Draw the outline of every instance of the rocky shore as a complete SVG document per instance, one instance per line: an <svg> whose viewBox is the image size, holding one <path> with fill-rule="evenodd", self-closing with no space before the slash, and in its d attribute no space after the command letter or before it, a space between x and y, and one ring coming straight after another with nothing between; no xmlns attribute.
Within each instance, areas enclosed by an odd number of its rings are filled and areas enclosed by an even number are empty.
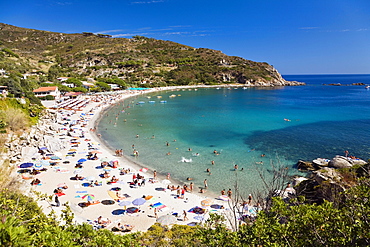
<svg viewBox="0 0 370 247"><path fill-rule="evenodd" d="M320 203L324 200L335 201L340 193L355 185L356 176L357 178L365 171L369 171L369 163L363 160L352 156L348 157L338 155L333 158L329 160L329 159L318 158L311 161L307 161L299 160L297 164L297 170L308 172L307 177L298 177L294 178L294 183L297 194L305 196L308 201Z"/></svg>

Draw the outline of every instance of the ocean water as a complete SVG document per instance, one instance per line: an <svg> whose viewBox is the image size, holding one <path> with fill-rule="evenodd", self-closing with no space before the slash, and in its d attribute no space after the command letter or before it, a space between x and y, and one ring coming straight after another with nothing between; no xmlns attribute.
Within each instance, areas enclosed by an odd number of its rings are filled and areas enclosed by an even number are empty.
<svg viewBox="0 0 370 247"><path fill-rule="evenodd" d="M112 148L124 150L124 154L130 159L144 166L164 174L170 173L172 178L185 182L190 176L197 187L202 187L205 178L208 182L209 190L218 193L223 189L233 188L236 182L248 194L264 187L260 174L269 180L273 170L271 165L281 165L288 168L291 175L299 173L294 167L299 159L310 160L320 157L331 158L338 154L343 155L345 149L355 156L368 160L370 156L370 91L363 86L326 86L321 84L339 83L348 84L361 82L370 85L370 75L286 75L284 79L307 82L307 86L268 88L210 88L194 90L164 91L128 99L111 108L98 123L98 131ZM134 149L139 152L138 158L133 155ZM235 163L240 168L234 172ZM183 158L192 161L182 163ZM220 154L215 156L214 149ZM212 174L206 172L208 167Z"/></svg>

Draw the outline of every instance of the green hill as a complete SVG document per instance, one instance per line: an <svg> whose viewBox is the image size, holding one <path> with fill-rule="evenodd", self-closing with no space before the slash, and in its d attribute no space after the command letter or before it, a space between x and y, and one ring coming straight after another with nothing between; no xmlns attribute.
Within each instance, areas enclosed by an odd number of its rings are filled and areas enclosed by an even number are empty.
<svg viewBox="0 0 370 247"><path fill-rule="evenodd" d="M52 81L61 76L78 78L84 81L88 78L108 82L106 78L115 78L121 86L138 86L144 84L148 87L176 85L183 85L235 83L251 86L273 86L294 85L298 83L286 82L272 66L266 63L256 62L233 56L228 56L219 51L202 48L195 48L169 41L158 40L140 36L136 36L130 39L124 38L112 38L108 35L87 33L66 34L22 28L0 23L0 68L13 75L18 75L26 73L31 73L30 79L34 79L19 87L13 86L15 94L37 87L39 83L47 80ZM3 80L0 80L0 85L10 85ZM23 83L19 79L18 84Z"/></svg>

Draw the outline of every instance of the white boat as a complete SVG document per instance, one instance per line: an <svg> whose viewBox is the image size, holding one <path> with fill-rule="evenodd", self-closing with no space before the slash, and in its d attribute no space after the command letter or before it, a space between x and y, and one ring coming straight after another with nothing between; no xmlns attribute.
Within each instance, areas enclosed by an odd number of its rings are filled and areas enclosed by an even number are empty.
<svg viewBox="0 0 370 247"><path fill-rule="evenodd" d="M193 162L192 161L192 159L187 159L184 157L183 156L180 162L187 163Z"/></svg>
<svg viewBox="0 0 370 247"><path fill-rule="evenodd" d="M167 103L167 101L163 100L164 101L160 101L160 103Z"/></svg>

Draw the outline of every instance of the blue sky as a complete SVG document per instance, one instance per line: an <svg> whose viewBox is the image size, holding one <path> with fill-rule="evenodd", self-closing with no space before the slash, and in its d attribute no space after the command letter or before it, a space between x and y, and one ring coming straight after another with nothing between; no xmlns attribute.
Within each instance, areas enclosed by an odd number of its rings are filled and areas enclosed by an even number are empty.
<svg viewBox="0 0 370 247"><path fill-rule="evenodd" d="M226 0L108 0L102 1L86 0L3 0L0 3L0 22L27 28L67 33L89 32L110 34L116 37L128 38L137 35L172 41L198 48L201 47L219 50L228 55L238 56L255 61L267 62L284 74L370 74L370 0Z"/></svg>

